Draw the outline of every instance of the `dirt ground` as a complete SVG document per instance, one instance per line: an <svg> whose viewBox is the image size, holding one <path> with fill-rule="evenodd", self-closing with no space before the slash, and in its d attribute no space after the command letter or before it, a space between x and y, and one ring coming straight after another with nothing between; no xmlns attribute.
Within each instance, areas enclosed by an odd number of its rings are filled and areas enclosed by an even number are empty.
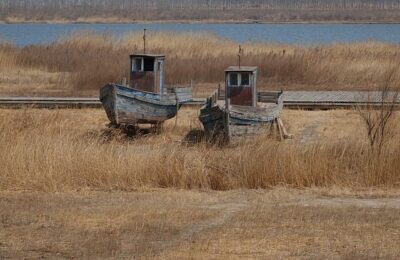
<svg viewBox="0 0 400 260"><path fill-rule="evenodd" d="M64 193L0 192L0 258L111 258L206 259L252 259L256 258L263 259L398 259L400 255L400 199L397 192L381 192L367 191L349 194L345 191L313 190L302 191L279 188L272 190L239 190L226 192L169 190L145 190L133 192L107 192L81 191Z"/></svg>

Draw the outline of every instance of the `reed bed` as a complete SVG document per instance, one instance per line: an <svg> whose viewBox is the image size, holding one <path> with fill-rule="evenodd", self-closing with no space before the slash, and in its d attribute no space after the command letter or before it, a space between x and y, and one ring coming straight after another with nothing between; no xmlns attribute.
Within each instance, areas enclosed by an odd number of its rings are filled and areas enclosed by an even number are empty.
<svg viewBox="0 0 400 260"><path fill-rule="evenodd" d="M400 45L375 42L345 44L336 44L316 46L303 46L249 42L241 45L244 51L241 64L258 66L260 87L272 89L298 89L321 90L332 89L357 90L374 89L385 81L387 73L398 70L400 62ZM96 34L92 32L80 32L47 45L36 45L19 48L6 43L0 44L0 69L11 71L39 70L44 72L57 74L62 85L57 88L73 89L77 93L86 90L93 90L92 94L97 94L97 90L107 82L121 82L122 78L128 77L129 60L128 54L142 51L142 33L128 34L119 39L109 34ZM150 33L147 38L148 52L167 54L166 81L170 84L187 84L191 79L196 83L210 83L215 84L223 81L223 72L226 67L237 64L238 45L229 40L205 33ZM400 83L400 75L394 79L395 83Z"/></svg>
<svg viewBox="0 0 400 260"><path fill-rule="evenodd" d="M370 187L398 187L400 183L400 145L396 139L387 146L380 155L372 153L363 139L339 142L314 142L300 143L295 141L279 142L265 137L226 147L215 147L203 142L192 144L183 141L188 132L196 130L198 126L194 119L194 113L190 112L193 117L185 117L181 113L179 126L175 127L173 122L167 123L162 134L144 136L140 138L130 138L120 133L111 132L105 128L106 120L102 112L97 110L65 111L5 110L1 112L0 131L0 190L23 190L60 191L81 189L108 190L125 190L140 189L145 187L156 188L206 189L225 190L243 188L267 188L281 185L295 188L340 186L354 189Z"/></svg>

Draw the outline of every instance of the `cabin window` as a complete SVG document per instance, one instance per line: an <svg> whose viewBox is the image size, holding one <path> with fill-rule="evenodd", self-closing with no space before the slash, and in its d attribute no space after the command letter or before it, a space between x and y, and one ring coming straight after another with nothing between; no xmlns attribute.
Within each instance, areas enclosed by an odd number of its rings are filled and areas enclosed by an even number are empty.
<svg viewBox="0 0 400 260"><path fill-rule="evenodd" d="M229 85L232 86L238 86L238 74L236 73L229 73Z"/></svg>
<svg viewBox="0 0 400 260"><path fill-rule="evenodd" d="M250 74L248 73L242 73L241 76L241 84L239 85L244 86L249 86L250 84Z"/></svg>
<svg viewBox="0 0 400 260"><path fill-rule="evenodd" d="M144 61L144 69L142 70L147 71L154 71L154 58L145 58Z"/></svg>
<svg viewBox="0 0 400 260"><path fill-rule="evenodd" d="M141 58L134 58L132 65L132 71L143 71L143 59Z"/></svg>

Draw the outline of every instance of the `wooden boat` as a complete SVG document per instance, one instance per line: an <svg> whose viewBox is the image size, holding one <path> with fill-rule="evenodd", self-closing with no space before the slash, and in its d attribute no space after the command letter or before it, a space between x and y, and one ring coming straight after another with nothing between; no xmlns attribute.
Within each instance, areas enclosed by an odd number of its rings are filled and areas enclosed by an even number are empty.
<svg viewBox="0 0 400 260"><path fill-rule="evenodd" d="M172 89L167 93L161 94L142 91L128 87L110 83L101 89L100 99L110 121L114 125L118 125L123 124L127 125L144 124L157 124L174 117L178 111L182 103L191 99L190 88L186 89Z"/></svg>
<svg viewBox="0 0 400 260"><path fill-rule="evenodd" d="M282 91L257 92L256 83L257 71L257 67L245 67L231 66L225 70L225 95L222 95L220 90L213 93L207 100L205 105L201 108L199 118L204 127L205 133L208 138L223 137L227 138L252 135L268 130L265 126L275 122L282 124L279 118L283 107Z"/></svg>
<svg viewBox="0 0 400 260"><path fill-rule="evenodd" d="M166 120L175 117L182 103L192 100L192 94L191 88L171 87L164 87L164 75L163 70L165 55L155 55L143 54L141 55L131 55L131 65L130 82L128 86L111 83L103 87L100 91L100 99L108 117L112 125L124 125L151 124L158 125Z"/></svg>

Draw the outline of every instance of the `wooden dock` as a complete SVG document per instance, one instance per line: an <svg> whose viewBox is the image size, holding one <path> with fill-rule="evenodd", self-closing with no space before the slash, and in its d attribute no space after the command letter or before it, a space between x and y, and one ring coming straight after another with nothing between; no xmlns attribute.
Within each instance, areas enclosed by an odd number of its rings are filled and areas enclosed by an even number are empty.
<svg viewBox="0 0 400 260"><path fill-rule="evenodd" d="M287 108L316 109L352 108L356 106L375 105L381 105L382 101L382 92L376 91L285 91L283 95L284 106ZM398 95L396 104L400 106L400 98ZM396 94L394 93L389 93L389 96Z"/></svg>
<svg viewBox="0 0 400 260"><path fill-rule="evenodd" d="M283 103L285 108L314 109L352 108L358 105L381 105L381 93L376 91L369 92L363 91L285 91L283 94ZM38 108L101 108L101 103L98 98L88 97L0 97L0 108L23 108L25 107ZM205 99L201 98L194 98L193 101L183 104L186 106L199 106L205 103ZM400 105L400 96L397 100L397 105Z"/></svg>
<svg viewBox="0 0 400 260"><path fill-rule="evenodd" d="M102 106L99 98L81 97L0 97L0 107L5 108L21 108L25 107L40 108L101 108Z"/></svg>

